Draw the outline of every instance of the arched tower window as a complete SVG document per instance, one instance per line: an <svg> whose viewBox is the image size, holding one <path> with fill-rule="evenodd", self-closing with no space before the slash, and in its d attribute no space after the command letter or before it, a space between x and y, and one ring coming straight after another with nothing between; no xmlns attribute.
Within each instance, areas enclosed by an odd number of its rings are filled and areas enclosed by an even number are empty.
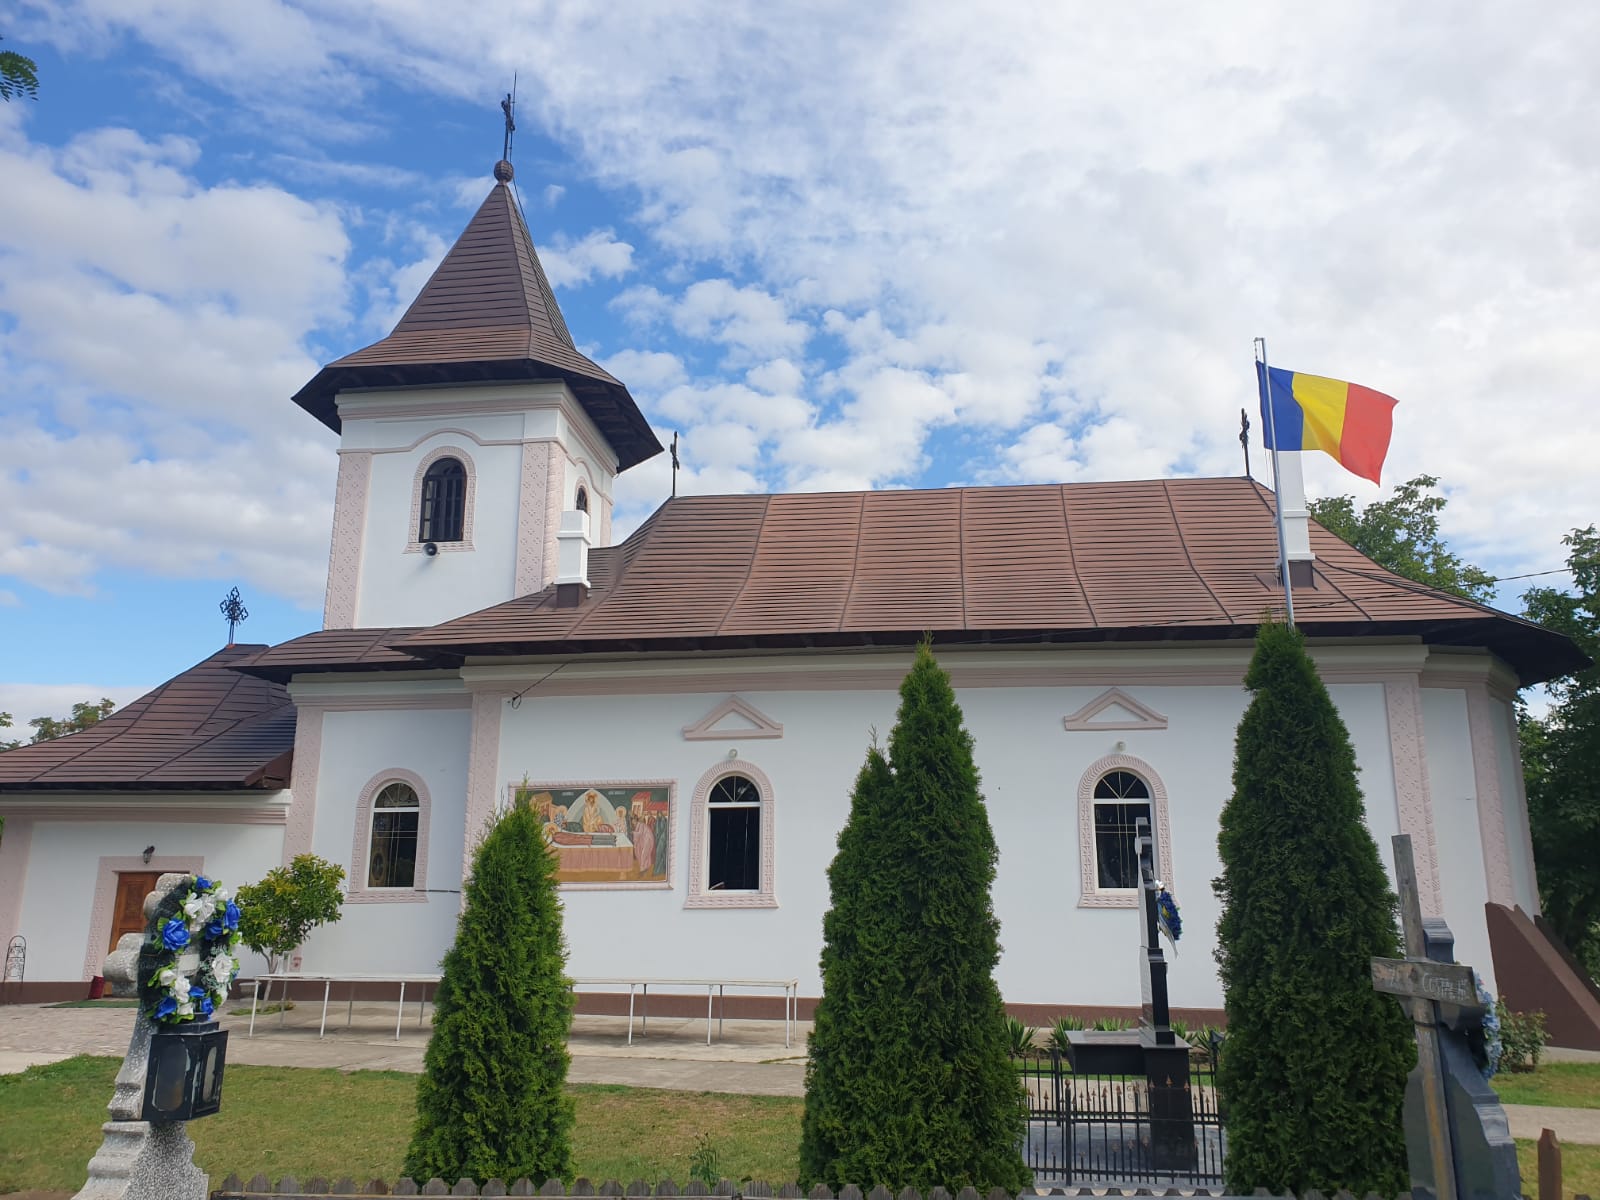
<svg viewBox="0 0 1600 1200"><path fill-rule="evenodd" d="M587 513L589 512L589 497L586 488L580 483L576 489L575 506L576 510Z"/></svg>
<svg viewBox="0 0 1600 1200"><path fill-rule="evenodd" d="M457 458L447 457L436 460L429 466L422 480L420 514L417 537L418 542L458 542L463 540L467 474L463 465Z"/></svg>

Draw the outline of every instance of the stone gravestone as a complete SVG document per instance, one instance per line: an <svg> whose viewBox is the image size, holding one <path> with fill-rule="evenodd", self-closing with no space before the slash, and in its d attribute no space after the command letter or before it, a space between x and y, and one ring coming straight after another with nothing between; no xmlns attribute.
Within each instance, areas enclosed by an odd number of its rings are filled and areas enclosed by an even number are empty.
<svg viewBox="0 0 1600 1200"><path fill-rule="evenodd" d="M1193 1117L1193 1097L1190 1089L1189 1046L1171 1030L1166 958L1160 942L1157 912L1158 890L1154 867L1152 834L1148 822L1141 818L1136 825L1136 845L1139 859L1140 883L1142 1017L1140 1039L1152 1127L1152 1165L1159 1171L1187 1172L1196 1169L1198 1152Z"/></svg>
<svg viewBox="0 0 1600 1200"><path fill-rule="evenodd" d="M102 969L102 975L106 982L109 995L116 998L135 998L139 995L138 964L140 952L144 939L144 933L126 933L121 936L112 952L105 958Z"/></svg>
<svg viewBox="0 0 1600 1200"><path fill-rule="evenodd" d="M194 1145L183 1123L153 1123L142 1120L147 1068L154 1025L141 1009L137 1014L128 1052L116 1079L113 1097L108 1106L112 1119L103 1125L103 1143L88 1165L88 1181L72 1200L207 1200L209 1179L193 1162ZM143 905L147 926L162 898L189 879L187 874L163 874ZM198 964L198 955L192 952L179 961L180 968L191 973Z"/></svg>
<svg viewBox="0 0 1600 1200"><path fill-rule="evenodd" d="M1403 1117L1414 1200L1513 1200L1521 1195L1520 1173L1506 1115L1474 1059L1467 1035L1479 1027L1485 1012L1471 968L1453 962L1454 938L1443 920L1422 919L1409 834L1393 837L1406 959L1372 959L1374 987L1398 998L1412 1016L1418 1044L1418 1062L1408 1079Z"/></svg>

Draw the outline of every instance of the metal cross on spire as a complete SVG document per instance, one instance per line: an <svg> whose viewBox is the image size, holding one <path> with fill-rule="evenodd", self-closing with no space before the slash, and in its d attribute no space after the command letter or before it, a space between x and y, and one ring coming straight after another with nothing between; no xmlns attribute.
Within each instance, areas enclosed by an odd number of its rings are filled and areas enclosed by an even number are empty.
<svg viewBox="0 0 1600 1200"><path fill-rule="evenodd" d="M502 160L509 162L511 158L514 135L516 127L514 117L516 77L514 74L513 90L507 93L500 105L504 115L504 135Z"/></svg>
<svg viewBox="0 0 1600 1200"><path fill-rule="evenodd" d="M229 624L228 645L234 645L236 627L247 619L249 614L241 598L238 587L233 587L219 605L220 611Z"/></svg>
<svg viewBox="0 0 1600 1200"><path fill-rule="evenodd" d="M672 497L676 498L676 486L680 463L678 451L679 439L678 431L674 431L673 439L670 447L671 455L672 479Z"/></svg>
<svg viewBox="0 0 1600 1200"><path fill-rule="evenodd" d="M1249 446L1250 423L1246 409L1241 408L1240 414L1241 420L1239 439L1244 455L1245 475L1247 479L1251 476Z"/></svg>

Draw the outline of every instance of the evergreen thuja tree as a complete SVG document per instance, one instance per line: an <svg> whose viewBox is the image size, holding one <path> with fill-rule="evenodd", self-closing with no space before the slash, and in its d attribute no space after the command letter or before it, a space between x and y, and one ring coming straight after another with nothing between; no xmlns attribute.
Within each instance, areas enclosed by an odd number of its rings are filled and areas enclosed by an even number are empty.
<svg viewBox="0 0 1600 1200"><path fill-rule="evenodd" d="M565 952L554 856L547 849L537 816L523 805L503 815L490 829L476 853L455 941L444 959L434 1014L433 1030L417 1092L417 1119L405 1163L405 1173L420 1181L437 1175L445 1180L529 1177L537 1182L570 1174L573 1104L565 1089L573 999L565 972Z"/></svg>
<svg viewBox="0 0 1600 1200"><path fill-rule="evenodd" d="M1295 629L1268 623L1260 630L1244 686L1254 694L1237 733L1233 795L1222 812L1219 839L1222 874L1213 884L1221 903L1217 954L1229 1028L1217 1074L1227 1119L1226 1187L1234 1195L1255 1190L1395 1195L1409 1187L1402 1117L1406 1076L1417 1059L1410 1026L1399 1004L1372 988L1370 959L1397 955L1396 900L1367 826L1350 738Z"/></svg>
<svg viewBox="0 0 1600 1200"><path fill-rule="evenodd" d="M973 761L973 748L947 677L925 643L904 683L887 762L874 748L861 773L830 876L832 903L824 924L823 987L810 1048L800 1166L805 1183L872 1186L1022 1191L1033 1182L1019 1150L1027 1120L1023 1093L1008 1058L1004 1008L993 975L999 957L998 926L990 896L998 856Z"/></svg>

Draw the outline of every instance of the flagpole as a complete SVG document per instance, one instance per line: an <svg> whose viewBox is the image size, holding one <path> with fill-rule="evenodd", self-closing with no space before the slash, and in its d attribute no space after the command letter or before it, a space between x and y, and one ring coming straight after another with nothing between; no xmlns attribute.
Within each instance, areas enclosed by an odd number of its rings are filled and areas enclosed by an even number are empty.
<svg viewBox="0 0 1600 1200"><path fill-rule="evenodd" d="M1274 508L1278 545L1279 567L1284 588L1287 621L1291 629L1295 624L1291 579L1289 573L1280 484L1279 455L1275 426L1275 407L1271 395L1271 382L1265 338L1255 338L1255 348L1258 362L1261 369L1258 387L1265 412L1267 427L1267 439L1271 454L1274 495Z"/></svg>

